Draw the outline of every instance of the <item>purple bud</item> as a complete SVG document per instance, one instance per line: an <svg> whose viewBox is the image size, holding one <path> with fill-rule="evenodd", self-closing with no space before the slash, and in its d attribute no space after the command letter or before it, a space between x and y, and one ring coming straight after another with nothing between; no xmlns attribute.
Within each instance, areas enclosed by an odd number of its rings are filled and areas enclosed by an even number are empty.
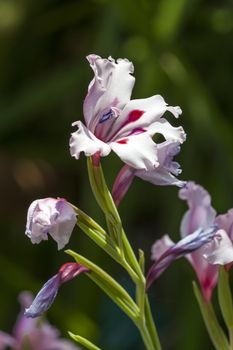
<svg viewBox="0 0 233 350"><path fill-rule="evenodd" d="M30 307L26 309L24 314L25 316L34 318L39 316L49 309L53 302L58 292L58 290L61 284L59 274L57 274L47 281L37 295L33 301Z"/></svg>
<svg viewBox="0 0 233 350"><path fill-rule="evenodd" d="M62 266L57 274L51 278L44 284L42 288L36 296L32 303L30 307L25 310L25 316L33 318L37 317L41 315L50 308L55 299L59 289L62 284L72 279L78 275L83 272L88 272L89 270L85 267L77 263L70 262L72 263L67 263Z"/></svg>

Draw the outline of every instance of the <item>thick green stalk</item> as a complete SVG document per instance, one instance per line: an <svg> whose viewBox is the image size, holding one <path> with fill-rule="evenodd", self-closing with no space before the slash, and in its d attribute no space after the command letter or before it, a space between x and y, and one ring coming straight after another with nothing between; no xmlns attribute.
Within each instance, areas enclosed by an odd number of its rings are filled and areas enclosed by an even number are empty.
<svg viewBox="0 0 233 350"><path fill-rule="evenodd" d="M119 254L117 260L110 250L109 252L106 243L95 241L100 246L120 264L126 269L136 286L136 304L138 308L138 313L136 317L130 316L128 310L125 310L126 314L133 320L140 332L145 345L148 350L161 350L161 346L158 337L152 316L150 311L149 302L146 295L145 289L146 281L144 275L144 259L143 252L139 252L139 262L137 259L133 250L123 229L120 217L110 192L107 187L102 169L100 164L95 165L90 157L88 160L88 172L91 186L95 197L97 201L104 213L108 229L109 237L115 248ZM116 301L123 311L125 307L120 304L120 300L116 298ZM87 233L93 240L93 236L91 237L91 232ZM104 290L104 285L99 286ZM92 274L89 274L90 278L93 278ZM94 282L99 283L98 279ZM95 275L93 279L97 279Z"/></svg>

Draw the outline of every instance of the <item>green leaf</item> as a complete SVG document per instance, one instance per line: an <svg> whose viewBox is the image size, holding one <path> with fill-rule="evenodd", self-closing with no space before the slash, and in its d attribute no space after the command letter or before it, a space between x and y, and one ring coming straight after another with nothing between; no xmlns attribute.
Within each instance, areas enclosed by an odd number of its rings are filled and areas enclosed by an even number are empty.
<svg viewBox="0 0 233 350"><path fill-rule="evenodd" d="M139 311L137 306L133 300L124 288L108 274L98 266L86 258L76 253L71 250L66 250L66 253L72 256L77 262L90 269L92 271L86 275L91 279L111 298L130 318L134 320L138 314Z"/></svg>
<svg viewBox="0 0 233 350"><path fill-rule="evenodd" d="M210 337L213 344L217 350L229 350L229 344L227 340L226 336L218 322L215 312L211 303L207 303L203 298L201 293L196 283L194 281L193 283L193 287L194 293L199 305L202 315L204 321L208 332Z"/></svg>
<svg viewBox="0 0 233 350"><path fill-rule="evenodd" d="M233 305L232 300L231 291L229 283L229 275L228 273L223 266L222 266L219 271L218 290L218 296L219 304L221 309L222 315L227 326L230 330L233 326Z"/></svg>
<svg viewBox="0 0 233 350"><path fill-rule="evenodd" d="M69 332L68 332L71 338L77 342L82 345L86 348L90 350L101 350L101 349L85 338L78 335L74 335L73 333Z"/></svg>

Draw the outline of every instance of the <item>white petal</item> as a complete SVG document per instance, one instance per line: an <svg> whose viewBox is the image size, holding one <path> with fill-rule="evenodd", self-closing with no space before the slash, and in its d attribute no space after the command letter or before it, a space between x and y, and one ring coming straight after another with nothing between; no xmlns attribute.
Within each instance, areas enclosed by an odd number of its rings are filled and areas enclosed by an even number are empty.
<svg viewBox="0 0 233 350"><path fill-rule="evenodd" d="M156 241L155 242L152 247L151 250L151 259L155 261L157 261L163 254L167 249L171 247L175 244L170 238L167 234L160 239Z"/></svg>
<svg viewBox="0 0 233 350"><path fill-rule="evenodd" d="M96 55L89 55L87 58L94 73L94 77L89 86L87 95L85 99L83 108L85 120L87 125L92 132L94 132L96 124L101 116L101 112L111 107L116 107L122 109L124 106L130 99L135 80L135 78L131 75L134 70L133 64L126 59L119 59L116 61L110 57L108 59L104 59Z"/></svg>
<svg viewBox="0 0 233 350"><path fill-rule="evenodd" d="M155 185L162 186L173 185L181 188L181 187L185 186L186 182L178 179L173 175L170 173L165 169L159 167L155 169L147 171L143 170L136 170L135 175L146 181L147 181Z"/></svg>
<svg viewBox="0 0 233 350"><path fill-rule="evenodd" d="M159 164L157 160L157 149L155 144L147 133L141 133L143 134L133 135L126 138L120 139L115 142L111 142L110 145L113 151L121 158L123 162L136 169L149 169L157 167Z"/></svg>
<svg viewBox="0 0 233 350"><path fill-rule="evenodd" d="M205 251L203 255L206 260L211 264L214 264L225 265L229 263L233 262L233 245L231 240L227 234L224 230L219 230L216 234L216 236L213 241L207 244L206 247Z"/></svg>
<svg viewBox="0 0 233 350"><path fill-rule="evenodd" d="M73 123L73 126L77 126L78 130L75 132L70 135L72 135L70 141L70 149L71 155L77 159L79 159L80 153L80 152L84 152L86 156L90 156L96 153L97 152L99 152L101 156L105 156L109 154L111 150L109 146L105 143L95 137L93 133L86 127L85 127L81 121L76 121L78 122Z"/></svg>
<svg viewBox="0 0 233 350"><path fill-rule="evenodd" d="M154 134L158 133L164 136L165 140L170 141L176 141L182 144L186 139L186 134L181 126L177 127L173 127L166 119L162 118L159 121L154 123L149 126L148 131L151 135L156 135Z"/></svg>

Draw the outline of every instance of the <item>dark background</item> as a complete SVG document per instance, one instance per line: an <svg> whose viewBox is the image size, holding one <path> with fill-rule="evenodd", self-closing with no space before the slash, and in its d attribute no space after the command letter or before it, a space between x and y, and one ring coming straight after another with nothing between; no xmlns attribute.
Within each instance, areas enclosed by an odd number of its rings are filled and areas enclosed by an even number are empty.
<svg viewBox="0 0 233 350"><path fill-rule="evenodd" d="M24 234L27 208L32 200L52 196L65 197L102 223L103 219L89 188L84 155L78 162L71 158L68 145L72 122L82 118L82 105L92 73L85 58L88 53L96 53L102 56L126 57L134 62L136 81L133 98L141 98L160 93L170 105L181 105L184 115L175 123L183 126L188 136L178 158L183 168L182 179L191 179L204 185L212 195L214 207L221 213L233 206L232 74L233 56L233 14L231 1L171 0L73 0L0 0L0 199L0 228L1 240L0 263L0 329L10 333L19 309L17 297L20 291L27 289L36 293L42 284L57 271L60 265L70 259L62 252L57 252L55 242L51 240L34 246ZM87 337L105 349L118 350L143 349L139 335L129 320L84 276L62 287L56 302L47 315L51 322L58 327L65 337L67 330ZM191 282L195 275L192 269L184 259L175 263L157 282L151 290L150 295L164 349L181 350L211 349L197 305L192 292ZM150 248L155 239L168 232L175 241L179 238L180 220L187 206L177 198L177 187L156 187L137 178L120 207L123 222L134 247L144 249L149 262ZM111 262L80 230L76 229L68 246L89 257L113 274L128 288L132 287L125 273ZM121 165L120 161L112 154L102 162L110 187Z"/></svg>

